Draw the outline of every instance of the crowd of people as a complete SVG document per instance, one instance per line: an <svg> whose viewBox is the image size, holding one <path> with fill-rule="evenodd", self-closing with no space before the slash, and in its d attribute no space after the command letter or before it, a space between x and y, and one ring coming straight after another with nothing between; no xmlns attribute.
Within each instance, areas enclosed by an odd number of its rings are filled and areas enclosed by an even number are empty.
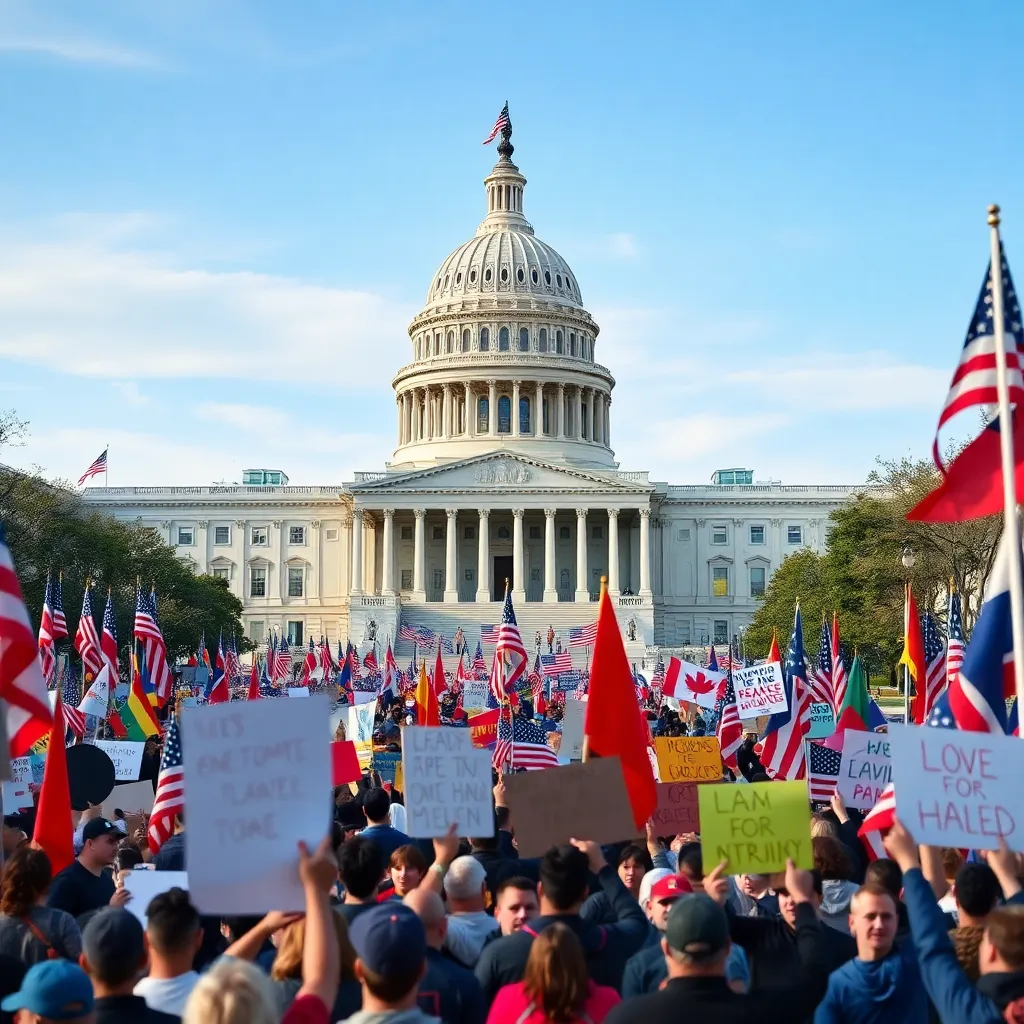
<svg viewBox="0 0 1024 1024"><path fill-rule="evenodd" d="M1024 863L1004 847L987 854L920 847L898 821L885 839L888 858L872 859L856 837L857 817L838 796L811 817L815 870L787 869L772 876L731 875L727 863L705 865L699 835L658 836L651 825L639 839L605 848L583 838L550 848L541 858L520 858L501 779L494 780L495 834L419 841L407 835L401 795L369 775L357 786L338 789L331 832L315 850L298 847L295 865L305 893L305 910L229 919L202 915L182 888L170 888L151 899L143 923L132 911L126 880L132 871L187 870L186 820L153 857L141 828L130 834L124 819L107 820L93 807L76 824L74 862L54 876L48 855L28 842L28 821L4 818L4 865L0 889L0 1008L3 1020L212 1024L309 1024L348 1020L360 1024L485 1024L719 1022L846 1024L980 1024L1024 1020Z"/></svg>

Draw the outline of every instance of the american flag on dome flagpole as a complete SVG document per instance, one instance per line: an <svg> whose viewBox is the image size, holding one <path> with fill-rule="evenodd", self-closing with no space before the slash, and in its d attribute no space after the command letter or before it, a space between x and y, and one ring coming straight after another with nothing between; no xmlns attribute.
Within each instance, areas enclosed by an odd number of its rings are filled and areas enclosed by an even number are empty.
<svg viewBox="0 0 1024 1024"><path fill-rule="evenodd" d="M488 137L483 141L482 145L487 145L491 143L503 129L510 127L510 119L507 100L506 101Z"/></svg>
<svg viewBox="0 0 1024 1024"><path fill-rule="evenodd" d="M938 625L931 613L927 612L923 617L922 626L923 645L925 665L925 686L915 699L915 721L922 722L934 706L946 685L946 659L945 644L941 636Z"/></svg>
<svg viewBox="0 0 1024 1024"><path fill-rule="evenodd" d="M56 666L56 657L54 643L53 590L52 575L48 570L38 637L38 646L40 663L44 680L48 688L54 680L54 673Z"/></svg>
<svg viewBox="0 0 1024 1024"><path fill-rule="evenodd" d="M507 717L502 715L499 721L497 739L492 760L493 766L499 770L503 768L536 770L558 766L558 758L554 751L546 744L544 732L539 726L517 714L513 714Z"/></svg>
<svg viewBox="0 0 1024 1024"><path fill-rule="evenodd" d="M184 810L184 787L182 754L178 722L173 716L166 733L163 752L157 782L154 804L150 819L148 831L149 847L155 855L165 842L174 833L175 817Z"/></svg>
<svg viewBox="0 0 1024 1024"><path fill-rule="evenodd" d="M804 737L809 729L811 696L807 685L802 634L802 623L799 606L797 605L794 626L783 667L783 681L788 703L787 711L771 715L761 745L760 758L768 774L775 779L796 780L806 778L806 765L804 749Z"/></svg>
<svg viewBox="0 0 1024 1024"><path fill-rule="evenodd" d="M569 647L592 647L595 641L597 632L597 621L582 627L574 627L569 629Z"/></svg>
<svg viewBox="0 0 1024 1024"><path fill-rule="evenodd" d="M841 655L839 631L837 613L834 612L831 636L831 648L832 676L834 703L834 710L837 718L845 700L848 682L846 672Z"/></svg>
<svg viewBox="0 0 1024 1024"><path fill-rule="evenodd" d="M508 695L515 691L517 682L527 674L528 668L527 653L519 631L512 603L510 592L507 585L502 613L489 681L490 691L496 701L500 704L508 700Z"/></svg>
<svg viewBox="0 0 1024 1024"><path fill-rule="evenodd" d="M82 659L84 671L94 676L98 673L103 664L103 660L100 648L100 640L97 631L92 606L92 581L87 579L86 582L82 608L74 642L74 647Z"/></svg>
<svg viewBox="0 0 1024 1024"><path fill-rule="evenodd" d="M96 458L79 479L78 484L80 486L84 485L87 480L94 476L107 473L108 449L105 448L101 454Z"/></svg>
<svg viewBox="0 0 1024 1024"><path fill-rule="evenodd" d="M841 764L842 753L810 741L807 745L808 751L808 779L810 799L813 802L829 802L836 788Z"/></svg>
<svg viewBox="0 0 1024 1024"><path fill-rule="evenodd" d="M725 691L716 703L717 728L716 733L720 748L723 762L734 772L739 771L736 756L743 739L742 726L737 707L734 687L730 676L727 681Z"/></svg>
<svg viewBox="0 0 1024 1024"><path fill-rule="evenodd" d="M826 618L823 613L818 656L815 665L810 668L808 678L813 703L827 703L835 713L834 695L832 679L831 635Z"/></svg>
<svg viewBox="0 0 1024 1024"><path fill-rule="evenodd" d="M77 709L81 699L70 658L65 658L62 687L62 697L64 718L67 726L78 740L84 737L86 726L85 714Z"/></svg>
<svg viewBox="0 0 1024 1024"><path fill-rule="evenodd" d="M154 687L158 705L162 707L170 697L173 681L168 660L166 645L157 618L155 588L146 597L139 586L137 590L137 604L134 623L134 639L141 641L143 658L149 677Z"/></svg>
<svg viewBox="0 0 1024 1024"><path fill-rule="evenodd" d="M946 685L951 684L958 674L962 665L964 656L964 641L960 595L956 590L951 588L948 601L947 622L948 637L946 653Z"/></svg>

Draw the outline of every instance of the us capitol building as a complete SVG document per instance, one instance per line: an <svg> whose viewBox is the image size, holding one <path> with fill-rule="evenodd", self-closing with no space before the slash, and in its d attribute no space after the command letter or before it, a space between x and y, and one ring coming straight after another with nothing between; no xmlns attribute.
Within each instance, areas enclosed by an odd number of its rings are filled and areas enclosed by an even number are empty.
<svg viewBox="0 0 1024 1024"><path fill-rule="evenodd" d="M789 486L755 483L751 469L719 470L710 484L673 485L649 480L648 470L620 470L613 451L613 374L597 360L599 327L583 305L580 283L562 256L538 238L524 214L525 178L512 160L511 126L502 133L498 161L485 180L486 215L474 235L445 259L430 281L426 304L408 327L412 360L393 375L398 446L384 470L360 473L342 485L291 486L281 470L245 470L241 486L88 488L85 500L109 513L153 527L197 572L220 576L243 602L247 635L258 644L276 632L297 647L320 638L385 643L404 623L452 636L459 625L475 647L479 623L497 623L507 578L528 650L537 631L565 630L594 621L601 577L606 574L631 660L647 662L672 649L735 640L749 623L772 573L790 552L824 546L829 513L855 492L852 486ZM400 641L395 655L407 658L412 645Z"/></svg>

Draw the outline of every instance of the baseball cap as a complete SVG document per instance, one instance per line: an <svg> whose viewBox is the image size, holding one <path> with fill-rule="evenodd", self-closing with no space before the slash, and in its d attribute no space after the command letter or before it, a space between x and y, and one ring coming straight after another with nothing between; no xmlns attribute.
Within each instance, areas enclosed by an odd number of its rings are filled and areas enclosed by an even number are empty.
<svg viewBox="0 0 1024 1024"><path fill-rule="evenodd" d="M83 842L96 839L107 836L113 836L118 839L123 838L125 833L109 820L101 817L93 819L87 822L83 828L82 833Z"/></svg>
<svg viewBox="0 0 1024 1024"><path fill-rule="evenodd" d="M19 991L4 998L0 1004L3 1011L11 1013L22 1009L54 1021L73 1020L89 1015L94 1009L92 984L88 976L78 965L65 960L47 960L36 964L25 974Z"/></svg>
<svg viewBox="0 0 1024 1024"><path fill-rule="evenodd" d="M678 952L697 958L709 957L727 948L730 942L729 926L725 911L711 898L702 893L694 894L690 893L677 900L669 912L666 924L665 938L670 948Z"/></svg>
<svg viewBox="0 0 1024 1024"><path fill-rule="evenodd" d="M693 889L689 879L682 875L676 874L671 874L656 881L651 889L649 899L654 900L676 899L684 895L693 894Z"/></svg>
<svg viewBox="0 0 1024 1024"><path fill-rule="evenodd" d="M426 937L422 922L412 910L396 902L389 902L362 913L351 924L349 936L359 958L370 971L380 976L401 976L409 974L422 965L426 956Z"/></svg>
<svg viewBox="0 0 1024 1024"><path fill-rule="evenodd" d="M83 952L95 974L105 981L115 977L126 977L139 967L145 950L143 926L135 916L124 908L106 907L97 912L84 929L82 935Z"/></svg>

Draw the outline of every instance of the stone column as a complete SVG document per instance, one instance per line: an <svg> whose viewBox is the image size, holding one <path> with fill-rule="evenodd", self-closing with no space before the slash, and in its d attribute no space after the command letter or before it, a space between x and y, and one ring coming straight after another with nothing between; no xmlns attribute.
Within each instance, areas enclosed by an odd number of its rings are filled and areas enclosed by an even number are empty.
<svg viewBox="0 0 1024 1024"><path fill-rule="evenodd" d="M519 408L521 381L515 380L513 384L511 427L511 436L518 437L520 433L519 426Z"/></svg>
<svg viewBox="0 0 1024 1024"><path fill-rule="evenodd" d="M457 554L457 509L450 508L446 510L447 519L446 534L445 587L443 597L444 603L458 603Z"/></svg>
<svg viewBox="0 0 1024 1024"><path fill-rule="evenodd" d="M403 397L400 395L396 397L397 421L397 439L400 446L403 442Z"/></svg>
<svg viewBox="0 0 1024 1024"><path fill-rule="evenodd" d="M589 602L588 563L587 515L588 511L585 507L576 509L577 523L576 548L576 589L574 597L577 603Z"/></svg>
<svg viewBox="0 0 1024 1024"><path fill-rule="evenodd" d="M604 410L604 445L610 448L610 407L612 399L610 395L605 397Z"/></svg>
<svg viewBox="0 0 1024 1024"><path fill-rule="evenodd" d="M353 512L351 579L350 594L359 595L363 593L363 510L356 507Z"/></svg>
<svg viewBox="0 0 1024 1024"><path fill-rule="evenodd" d="M650 508L641 508L639 512L640 518L640 561L639 584L639 596L646 597L652 597L650 577Z"/></svg>
<svg viewBox="0 0 1024 1024"><path fill-rule="evenodd" d="M492 601L491 586L491 567L489 549L489 509L479 509L477 586L476 601L481 604Z"/></svg>
<svg viewBox="0 0 1024 1024"><path fill-rule="evenodd" d="M382 565L382 594L390 596L395 594L394 577L394 509L386 508L383 512Z"/></svg>
<svg viewBox="0 0 1024 1024"><path fill-rule="evenodd" d="M425 588L425 519L426 509L414 509L415 522L414 537L414 562L412 599L421 603L426 601Z"/></svg>
<svg viewBox="0 0 1024 1024"><path fill-rule="evenodd" d="M596 423L595 411L596 389L589 389L590 393L587 409L587 434L588 440L593 444L595 440L595 421Z"/></svg>
<svg viewBox="0 0 1024 1024"><path fill-rule="evenodd" d="M496 380L487 380L489 392L488 411L488 432L491 437L496 436L498 432L497 425L497 405Z"/></svg>
<svg viewBox="0 0 1024 1024"><path fill-rule="evenodd" d="M536 394L533 424L534 428L533 433L535 437L542 437L544 432L543 429L543 384L539 380L536 384Z"/></svg>
<svg viewBox="0 0 1024 1024"><path fill-rule="evenodd" d="M619 595L619 582L618 519L619 509L608 509L608 590L610 595L615 596Z"/></svg>
<svg viewBox="0 0 1024 1024"><path fill-rule="evenodd" d="M454 433L453 427L451 386L447 382L443 386L442 436L447 439L451 437Z"/></svg>
<svg viewBox="0 0 1024 1024"><path fill-rule="evenodd" d="M573 427L575 439L582 440L583 435L582 425L582 388L577 386L575 390L574 411L574 422Z"/></svg>
<svg viewBox="0 0 1024 1024"><path fill-rule="evenodd" d="M470 385L467 381L464 386L465 390L466 418L466 435L472 437L476 436L476 409L474 396Z"/></svg>
<svg viewBox="0 0 1024 1024"><path fill-rule="evenodd" d="M557 421L556 436L561 439L565 437L565 418L564 414L565 408L565 403L564 399L565 393L565 386L562 382L557 385L557 406L556 410L557 416Z"/></svg>
<svg viewBox="0 0 1024 1024"><path fill-rule="evenodd" d="M547 603L558 603L556 568L555 518L556 509L550 508L544 510L545 518L545 582L543 596L543 601Z"/></svg>
<svg viewBox="0 0 1024 1024"><path fill-rule="evenodd" d="M513 554L513 571L512 594L513 601L517 603L523 603L525 599L524 570L524 546L523 525L524 509L514 509Z"/></svg>

